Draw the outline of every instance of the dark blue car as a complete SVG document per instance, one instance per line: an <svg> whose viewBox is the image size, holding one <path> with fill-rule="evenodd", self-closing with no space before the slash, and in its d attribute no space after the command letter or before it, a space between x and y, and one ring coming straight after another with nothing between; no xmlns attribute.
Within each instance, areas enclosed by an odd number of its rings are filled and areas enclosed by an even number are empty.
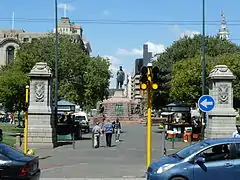
<svg viewBox="0 0 240 180"><path fill-rule="evenodd" d="M192 145L185 148L174 154L160 158L157 162L152 163L148 168L147 173L147 179L150 180L240 180L240 139L234 139L208 139L198 143Z"/></svg>

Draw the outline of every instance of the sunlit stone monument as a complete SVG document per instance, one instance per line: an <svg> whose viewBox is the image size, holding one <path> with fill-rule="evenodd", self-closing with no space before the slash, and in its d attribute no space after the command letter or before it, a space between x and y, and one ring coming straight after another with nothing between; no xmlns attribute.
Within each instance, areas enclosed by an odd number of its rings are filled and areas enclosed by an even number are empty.
<svg viewBox="0 0 240 180"><path fill-rule="evenodd" d="M210 80L210 86L209 95L210 95L214 98L215 102L215 106L213 110L211 112L207 113L207 124L205 133L205 137L210 138L229 138L231 137L233 132L236 128L235 129L236 121L236 116L237 114L233 107L233 93L232 82L235 78L235 77L228 67L225 65L217 65L211 72L209 76Z"/></svg>
<svg viewBox="0 0 240 180"><path fill-rule="evenodd" d="M29 114L29 128L28 126L29 133L28 142L30 147L35 148L33 147L43 146L54 147L56 144L56 133L52 110L52 94L51 89L52 75L51 70L47 64L48 63L39 62L34 66L29 74L30 80L30 91Z"/></svg>

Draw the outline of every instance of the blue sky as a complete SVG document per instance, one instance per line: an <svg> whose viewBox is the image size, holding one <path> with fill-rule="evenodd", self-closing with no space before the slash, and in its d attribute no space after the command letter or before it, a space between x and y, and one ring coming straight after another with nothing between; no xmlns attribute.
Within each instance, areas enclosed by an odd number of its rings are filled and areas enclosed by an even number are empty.
<svg viewBox="0 0 240 180"><path fill-rule="evenodd" d="M177 22L172 22L167 25L151 25L147 24L129 25L120 24L116 25L110 24L97 24L81 23L81 20L101 20L144 21L201 21L202 17L202 0L147 0L82 0L59 0L59 4L65 3L68 4L68 9L67 16L77 23L82 25L84 32L84 36L90 41L94 55L108 56L111 60L112 64L112 68L115 72L119 65L123 66L124 70L128 73L132 72L134 60L142 56L141 51L143 43L149 42L149 49L155 53L160 52L183 34L190 34L201 32L201 27L200 23L195 24L189 23L184 24ZM0 23L0 28L10 29L12 12L15 12L15 29L23 29L30 32L42 32L51 31L54 27L54 0L43 0L39 1L33 0L1 0ZM239 32L240 28L240 14L239 10L240 4L240 0L206 0L206 21L220 21L213 24L207 24L206 29L207 34L213 35L216 34L220 26L221 15L221 11L224 11L229 25L228 27L231 34L230 38L236 43L240 43L240 36ZM43 19L52 19L52 21L38 22L22 21L16 20L20 18ZM59 17L63 16L64 12L63 9L59 9ZM234 22L238 25L232 25L234 20L239 22ZM111 86L115 85L113 78Z"/></svg>

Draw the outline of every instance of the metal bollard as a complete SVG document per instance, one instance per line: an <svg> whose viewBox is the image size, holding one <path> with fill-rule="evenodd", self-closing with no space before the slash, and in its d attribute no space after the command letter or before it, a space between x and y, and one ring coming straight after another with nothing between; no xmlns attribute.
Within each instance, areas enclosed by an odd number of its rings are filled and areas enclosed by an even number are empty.
<svg viewBox="0 0 240 180"><path fill-rule="evenodd" d="M193 144L192 143L192 134L188 137L190 138L189 141L189 145Z"/></svg>
<svg viewBox="0 0 240 180"><path fill-rule="evenodd" d="M174 137L173 135L172 142L172 149L174 149Z"/></svg>
<svg viewBox="0 0 240 180"><path fill-rule="evenodd" d="M16 145L17 147L21 147L22 143L21 135L22 137L21 133L16 133Z"/></svg>
<svg viewBox="0 0 240 180"><path fill-rule="evenodd" d="M92 148L96 148L94 146L94 133L92 133Z"/></svg>
<svg viewBox="0 0 240 180"><path fill-rule="evenodd" d="M73 149L75 149L75 133L73 133L72 138L73 142L72 143Z"/></svg>

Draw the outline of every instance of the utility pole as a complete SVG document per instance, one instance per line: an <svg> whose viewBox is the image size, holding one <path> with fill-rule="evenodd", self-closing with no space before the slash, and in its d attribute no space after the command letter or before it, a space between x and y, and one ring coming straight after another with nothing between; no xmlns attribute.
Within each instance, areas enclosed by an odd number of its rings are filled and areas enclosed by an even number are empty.
<svg viewBox="0 0 240 180"><path fill-rule="evenodd" d="M59 1L55 0L55 99L54 97L55 104L54 109L55 109L54 113L55 111L55 123L57 123L58 113L58 105L57 107L58 101L58 39L59 41L58 36L58 2Z"/></svg>
<svg viewBox="0 0 240 180"><path fill-rule="evenodd" d="M202 95L205 95L206 87L206 75L205 58L205 52L206 48L205 41L205 0L202 0L202 7L203 5L202 10ZM202 112L202 116L204 125L202 125L202 138L204 138L204 132L205 126L204 128L206 121L206 113L204 112Z"/></svg>

